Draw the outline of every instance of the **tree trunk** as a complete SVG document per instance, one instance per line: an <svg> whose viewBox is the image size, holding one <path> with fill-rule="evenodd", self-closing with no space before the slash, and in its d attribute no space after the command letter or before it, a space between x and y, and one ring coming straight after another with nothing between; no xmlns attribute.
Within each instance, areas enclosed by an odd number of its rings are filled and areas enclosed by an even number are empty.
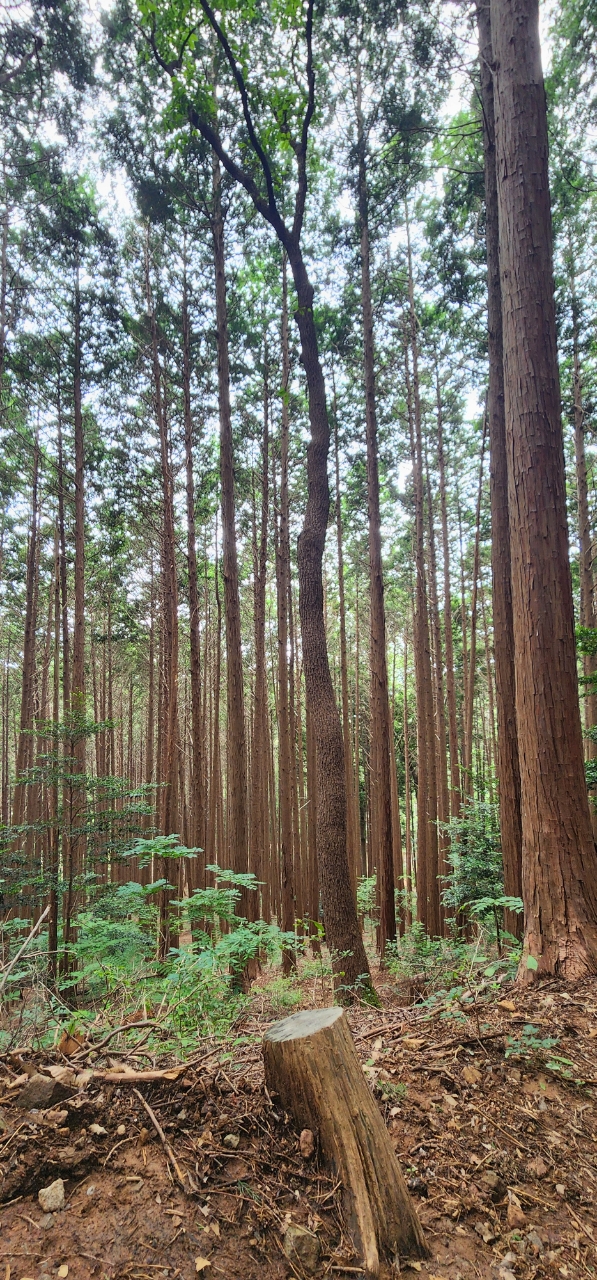
<svg viewBox="0 0 597 1280"><path fill-rule="evenodd" d="M295 917L293 872L293 837L291 791L291 778L292 760L290 734L288 661L288 619L290 572L288 462L289 440L289 413L288 402L290 375L290 362L288 324L286 259L284 254L282 268L282 403L280 450L280 521L277 565L278 679L279 775L280 832L281 844L280 856L282 884L282 928L286 931L293 931ZM285 949L282 955L283 972L287 975L296 964L295 954ZM296 870L299 876L301 869L297 859Z"/></svg>
<svg viewBox="0 0 597 1280"><path fill-rule="evenodd" d="M12 824L18 826L24 822L27 796L27 783L21 780L32 766L34 709L34 687L35 683L37 610L38 598L38 573L39 504L38 495L39 465L40 451L37 439L34 448L32 490L31 522L26 565L26 596L23 641L20 722L15 767L15 783L12 810Z"/></svg>
<svg viewBox="0 0 597 1280"><path fill-rule="evenodd" d="M213 157L213 203L212 226L214 252L218 367L218 394L220 429L220 465L224 596L227 672L227 781L228 841L233 869L238 872L248 872L247 775L247 763L239 586L235 515L234 462L231 411L225 263L224 228L221 201L221 177L218 159ZM249 891L244 891L240 903L240 914L248 917L251 911Z"/></svg>
<svg viewBox="0 0 597 1280"><path fill-rule="evenodd" d="M345 762L345 780L347 800L347 851L352 885L356 900L356 887L358 878L361 874L360 843L355 832L355 817L354 806L351 802L353 786L352 747L351 740L348 689L348 665L347 654L343 535L341 502L337 414L336 409L336 399L334 395L334 442L336 499L335 504L338 564L341 688L342 698L342 720Z"/></svg>
<svg viewBox="0 0 597 1280"><path fill-rule="evenodd" d="M161 721L159 767L159 779L162 785L159 806L159 829L165 835L178 833L179 820L178 793L178 589L177 582L173 479L169 446L169 437L163 391L163 380L159 352L159 334L151 288L148 232L146 242L145 267L146 296L151 336L151 360L155 415L158 428L162 486L162 633L160 682L161 688ZM166 886L176 875L170 862L164 858L158 874L168 883L159 893L158 959L163 962L167 956L172 942L169 917L171 890Z"/></svg>
<svg viewBox="0 0 597 1280"><path fill-rule="evenodd" d="M298 544L299 599L306 692L315 737L317 781L317 844L319 875L327 942L333 957L334 971L341 980L341 997L351 1000L359 987L373 994L368 963L359 927L355 902L351 887L346 844L347 802L342 728L330 671L324 620L322 563L330 502L327 467L330 439L324 380L319 355L313 309L313 292L298 245L294 239L288 253L298 300L295 316L299 329L303 364L307 381L311 435L307 458L308 496L303 525Z"/></svg>
<svg viewBox="0 0 597 1280"><path fill-rule="evenodd" d="M531 958L540 973L575 979L597 970L597 861L584 773L575 648L554 301L546 107L542 73L536 0L491 0L491 25L496 74L496 157L502 309L518 737L521 778L523 897L525 908L525 935L520 975L523 980L537 971L526 965Z"/></svg>
<svg viewBox="0 0 597 1280"><path fill-rule="evenodd" d="M370 696L371 750L371 808L373 857L378 868L380 912L378 939L380 954L383 959L386 942L396 940L396 924L393 857L390 741L389 734L389 690L388 685L379 485L374 338L370 272L370 255L366 153L362 101L360 55L357 51L357 95L358 203L361 267L361 298L366 431L370 605Z"/></svg>
<svg viewBox="0 0 597 1280"><path fill-rule="evenodd" d="M448 728L450 763L450 811L452 817L459 817L461 803L455 675L454 666L453 631L450 564L445 467L443 432L443 416L439 378L436 370L437 423L438 433L438 465L439 469L443 559L444 595L444 626L446 661L446 693L448 713Z"/></svg>
<svg viewBox="0 0 597 1280"><path fill-rule="evenodd" d="M472 799L474 792L473 765L473 720L476 668L476 648L480 554L480 538L483 471L487 418L485 417L483 430L476 511L471 603L471 628L466 703L466 711L464 731L464 788L467 796Z"/></svg>
<svg viewBox="0 0 597 1280"><path fill-rule="evenodd" d="M300 1013L275 1024L264 1036L265 1073L268 1089L279 1096L282 1107L293 1114L298 1128L311 1131L335 1177L341 1181L344 1217L368 1279L377 1280L383 1258L393 1264L399 1254L425 1256L428 1250L387 1130L363 1074L345 1014L338 1007Z"/></svg>
<svg viewBox="0 0 597 1280"><path fill-rule="evenodd" d="M424 498L421 413L418 373L418 351L410 237L408 243L409 273L409 341L413 363L412 387L407 353L405 372L407 377L415 501L415 550L416 578L414 651L417 701L417 914L430 936L438 936L440 929L436 760L432 689L431 662L424 547Z"/></svg>
<svg viewBox="0 0 597 1280"><path fill-rule="evenodd" d="M434 515L427 454L425 449L429 559L430 606L434 656L433 668L435 712L436 773L437 779L437 815L440 826L438 835L439 874L444 877L449 874L450 868L448 858L449 838L445 828L450 816L447 762L447 742L444 697L443 663L440 615L438 602ZM440 900L440 919L443 926L444 910Z"/></svg>
<svg viewBox="0 0 597 1280"><path fill-rule="evenodd" d="M404 753L405 787L405 851L406 859L405 882L405 925L409 928L412 924L412 897L413 889L411 796L410 757L407 688L407 671L408 667L407 656L407 642L405 637L404 658L403 715Z"/></svg>
<svg viewBox="0 0 597 1280"><path fill-rule="evenodd" d="M81 779L86 772L86 741L82 727L86 714L85 669L85 518L84 495L84 438L82 408L81 354L81 306L78 263L75 272L74 299L74 380L73 387L75 475L75 530L74 609L72 659L72 682L70 692L70 708L71 726L69 771ZM75 938L71 919L79 903L77 880L84 870L86 845L83 829L85 824L87 797L85 784L70 787L70 808L69 829L66 842L66 864L64 868L67 890L64 901L64 940L66 945Z"/></svg>
<svg viewBox="0 0 597 1280"><path fill-rule="evenodd" d="M267 543L269 510L269 388L268 355L265 349L263 376L263 431L261 457L260 493L261 499L260 526L257 531L255 511L255 487L253 482L254 660L255 668L252 738L252 756L249 770L251 799L250 866L258 880L262 880L269 870L266 852L269 822L268 796L269 752L269 736L265 632L266 614ZM286 847L287 857L292 857L292 844ZM292 928L292 923L283 925L284 928ZM280 778L284 767L280 761Z"/></svg>
<svg viewBox="0 0 597 1280"><path fill-rule="evenodd" d="M201 701L201 682L200 619L197 564L194 479L193 472L193 425L191 407L191 332L188 299L185 242L185 255L183 275L182 314L183 344L183 393L186 481L187 547L190 658L191 712L191 728L192 742L190 796L190 842L193 847L199 847L204 823L203 767L203 752ZM194 888L203 882L200 858L195 858L190 865L191 884Z"/></svg>
<svg viewBox="0 0 597 1280"><path fill-rule="evenodd" d="M500 826L505 894L521 897L521 854L522 842L520 776L516 717L515 678L507 453L504 387L502 308L500 276L494 94L490 7L487 3L477 8L480 58L480 83L483 114L488 300L488 335L489 377L487 407L490 447L490 488L492 539L492 602L498 737L497 771L499 784ZM522 936L522 917L509 911L505 917L505 927L516 936Z"/></svg>

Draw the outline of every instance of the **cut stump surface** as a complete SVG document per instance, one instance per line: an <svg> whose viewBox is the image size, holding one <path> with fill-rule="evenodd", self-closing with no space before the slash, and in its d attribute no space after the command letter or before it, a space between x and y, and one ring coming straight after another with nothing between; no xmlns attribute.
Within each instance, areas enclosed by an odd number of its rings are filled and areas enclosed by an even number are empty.
<svg viewBox="0 0 597 1280"><path fill-rule="evenodd" d="M342 1009L335 1007L321 1010L304 1011L276 1023L264 1037L264 1056L267 1087L278 1094L285 1109L293 1115L299 1130L309 1128L316 1136L324 1159L342 1183L344 1216L368 1278L379 1277L380 1256L392 1260L397 1256L426 1256L427 1247L388 1133L362 1072L347 1021Z"/></svg>

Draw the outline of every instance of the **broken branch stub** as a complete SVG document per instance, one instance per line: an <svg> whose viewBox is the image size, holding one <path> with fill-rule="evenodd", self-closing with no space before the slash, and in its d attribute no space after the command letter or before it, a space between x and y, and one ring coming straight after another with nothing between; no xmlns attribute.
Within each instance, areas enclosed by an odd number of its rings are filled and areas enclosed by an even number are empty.
<svg viewBox="0 0 597 1280"><path fill-rule="evenodd" d="M345 1015L339 1007L300 1012L275 1024L264 1037L264 1057L267 1088L278 1094L285 1109L294 1116L298 1129L310 1128L317 1136L323 1156L343 1185L343 1213L369 1280L379 1277L380 1256L393 1260L397 1255L424 1256L429 1252L386 1128L363 1075Z"/></svg>

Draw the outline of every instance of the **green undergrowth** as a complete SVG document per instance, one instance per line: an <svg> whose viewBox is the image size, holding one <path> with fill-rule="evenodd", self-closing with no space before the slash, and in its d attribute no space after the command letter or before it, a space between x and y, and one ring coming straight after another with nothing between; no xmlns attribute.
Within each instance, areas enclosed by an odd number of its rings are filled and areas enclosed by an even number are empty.
<svg viewBox="0 0 597 1280"><path fill-rule="evenodd" d="M158 1054L173 1052L183 1057L194 1051L204 1038L227 1036L246 1003L242 978L251 962L258 962L262 968L279 966L284 948L297 949L296 935L283 933L275 923L248 920L237 912L243 891L257 892L259 887L253 876L243 876L214 867L207 868L215 884L195 891L190 898L170 901L170 927L177 942L162 961L156 958L159 894L168 884L162 879L145 886L132 882L105 887L75 917L75 936L66 946L60 937L58 952L68 958L57 978L51 979L47 932L40 932L8 975L0 1015L0 1051L19 1046L47 1047L55 1043L63 1030L100 1040L105 1030L134 1020L155 1023L142 1034L141 1056L151 1061ZM30 928L29 920L11 920L3 929L4 963L15 958ZM120 1037L130 1045L132 1028Z"/></svg>

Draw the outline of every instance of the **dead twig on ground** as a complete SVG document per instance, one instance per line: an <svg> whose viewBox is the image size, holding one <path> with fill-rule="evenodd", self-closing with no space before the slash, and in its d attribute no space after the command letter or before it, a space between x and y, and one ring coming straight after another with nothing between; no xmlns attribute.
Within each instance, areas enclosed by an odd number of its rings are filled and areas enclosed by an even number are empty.
<svg viewBox="0 0 597 1280"><path fill-rule="evenodd" d="M149 1117L161 1141L167 1156L171 1162L173 1166L182 1189L187 1193L188 1189L185 1178L179 1166L173 1151L157 1118L152 1109L138 1089L132 1090L138 1098Z"/></svg>

